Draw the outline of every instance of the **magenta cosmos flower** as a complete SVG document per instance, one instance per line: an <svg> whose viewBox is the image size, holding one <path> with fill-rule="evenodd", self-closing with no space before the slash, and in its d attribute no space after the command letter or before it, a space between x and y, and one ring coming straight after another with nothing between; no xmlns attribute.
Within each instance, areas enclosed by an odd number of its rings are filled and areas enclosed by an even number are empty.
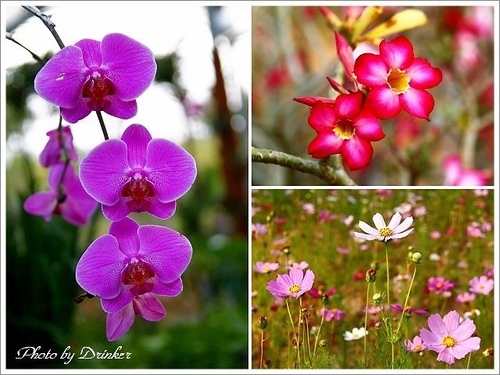
<svg viewBox="0 0 500 375"><path fill-rule="evenodd" d="M181 276L191 261L192 253L192 248L188 239L179 233L167 227L152 225L139 226L137 222L129 218L125 218L120 221L114 222L110 225L109 233L99 237L89 246L80 259L76 267L76 279L78 283L85 291L101 298L101 304L104 311L108 313L116 313L133 302L136 297L149 293L171 297L179 295L183 288ZM150 297L145 296L145 302L150 301ZM142 302L135 300L136 304Z"/></svg>
<svg viewBox="0 0 500 375"><path fill-rule="evenodd" d="M158 321L163 319L166 315L165 308L153 293L146 293L135 296L132 302L127 305L116 313L108 313L106 321L106 336L109 341L113 341L117 340L127 332L134 322L136 314L140 316L146 320L151 321Z"/></svg>
<svg viewBox="0 0 500 375"><path fill-rule="evenodd" d="M49 171L48 180L49 191L45 192L37 192L27 198L23 206L25 211L31 214L42 216L46 221L50 221L53 215L61 215L65 220L74 225L79 226L85 225L90 217L97 207L97 202L85 192L71 165L66 166L62 162L53 165ZM62 175L64 170L64 178L61 185L60 184Z"/></svg>
<svg viewBox="0 0 500 375"><path fill-rule="evenodd" d="M470 337L474 334L476 327L473 321L469 319L464 320L460 325L460 317L457 311L451 311L442 318L439 314L432 314L428 319L429 330L425 328L420 328L420 336L428 350L434 351L438 353L437 360L445 362L450 365L454 363L456 359L464 358L468 353L479 350L481 338L477 337Z"/></svg>
<svg viewBox="0 0 500 375"><path fill-rule="evenodd" d="M324 158L336 154L341 154L350 170L356 170L365 167L370 163L373 153L371 142L382 140L385 136L379 122L371 113L362 107L363 94L360 92L347 95L340 94L333 105L317 101L312 107L308 120L309 124L317 133L316 138L310 143L308 151L315 158Z"/></svg>
<svg viewBox="0 0 500 375"><path fill-rule="evenodd" d="M61 157L66 152L69 159L75 161L79 158L78 157L73 144L73 137L69 126L64 126L59 129L55 129L46 133L49 138L49 140L40 155L39 159L42 166L49 167L61 161L63 161Z"/></svg>
<svg viewBox="0 0 500 375"><path fill-rule="evenodd" d="M410 234L415 228L407 229L413 224L413 217L409 216L401 223L402 217L400 213L396 212L390 221L388 225L386 225L383 217L380 213L376 213L373 217L373 221L376 227L374 228L362 221L359 222L359 227L366 233L353 232L355 237L366 240L377 240L387 242L394 239L404 238Z"/></svg>
<svg viewBox="0 0 500 375"><path fill-rule="evenodd" d="M312 288L314 281L315 275L313 271L307 270L304 275L304 270L290 267L289 274L278 275L276 281L272 280L268 282L267 287L268 291L275 296L284 298L289 297L298 298Z"/></svg>
<svg viewBox="0 0 500 375"><path fill-rule="evenodd" d="M132 212L147 212L161 219L166 219L174 214L176 206L175 201L188 191L195 179L197 171L193 157L181 147L165 139L153 139L148 131L144 126L135 124L129 126L122 135L121 140L113 139L105 141L95 148L81 161L80 170L80 177L84 188L94 199L101 203L104 216L111 221L117 221L125 217Z"/></svg>
<svg viewBox="0 0 500 375"><path fill-rule="evenodd" d="M432 67L426 59L414 58L413 47L410 41L402 35L389 42L383 40L379 45L380 55L368 53L363 54L356 59L354 66L354 72L358 81L370 89L365 103L373 112L376 117L382 119L388 119L398 114L402 109L416 117L429 120L429 116L434 107L434 97L425 90L437 86L442 80L442 73L438 68Z"/></svg>
<svg viewBox="0 0 500 375"><path fill-rule="evenodd" d="M74 123L87 116L92 111L103 111L113 116L123 119L128 119L136 115L137 111L136 99L149 87L153 80L156 72L156 63L152 51L142 44L122 34L110 34L105 36L101 42L89 39L81 40L74 45L65 47L54 55L36 75L34 83L35 91L46 100L60 107L62 117L70 123Z"/></svg>

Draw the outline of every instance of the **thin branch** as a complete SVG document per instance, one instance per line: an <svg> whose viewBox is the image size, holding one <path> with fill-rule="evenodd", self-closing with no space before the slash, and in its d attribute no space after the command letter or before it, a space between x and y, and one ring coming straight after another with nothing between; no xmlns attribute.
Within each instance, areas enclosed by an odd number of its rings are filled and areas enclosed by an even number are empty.
<svg viewBox="0 0 500 375"><path fill-rule="evenodd" d="M52 34L61 49L63 49L65 46L60 37L55 29L55 25L50 19L50 17L41 12L37 7L33 6L22 6L24 9L31 13L35 16L39 18L49 30Z"/></svg>
<svg viewBox="0 0 500 375"><path fill-rule="evenodd" d="M37 55L29 49L13 38L12 34L8 32L6 33L6 37L9 41L10 40L16 44L21 47L29 53L31 54L31 55L35 60L43 65L43 60Z"/></svg>
<svg viewBox="0 0 500 375"><path fill-rule="evenodd" d="M332 164L330 164L330 159L328 158L317 160L308 160L282 152L278 151L256 148L252 147L252 161L277 165L313 175L325 181L331 185L346 186L355 186L356 184L344 171L340 162L334 158Z"/></svg>

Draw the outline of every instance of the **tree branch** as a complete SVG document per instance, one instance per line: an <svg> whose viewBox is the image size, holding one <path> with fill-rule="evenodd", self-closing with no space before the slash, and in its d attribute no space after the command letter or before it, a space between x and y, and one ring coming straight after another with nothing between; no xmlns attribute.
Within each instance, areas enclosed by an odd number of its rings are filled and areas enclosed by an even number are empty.
<svg viewBox="0 0 500 375"><path fill-rule="evenodd" d="M330 158L328 158L317 160L308 160L282 152L278 151L263 149L252 147L252 161L277 165L313 175L325 181L331 185L346 186L354 186L357 184L345 173L339 160L333 159L333 163L330 163Z"/></svg>
<svg viewBox="0 0 500 375"><path fill-rule="evenodd" d="M49 30L53 36L61 49L63 49L65 46L60 37L55 29L55 24L51 21L49 17L40 11L37 7L33 6L22 6L24 9L31 13L35 16L39 18Z"/></svg>

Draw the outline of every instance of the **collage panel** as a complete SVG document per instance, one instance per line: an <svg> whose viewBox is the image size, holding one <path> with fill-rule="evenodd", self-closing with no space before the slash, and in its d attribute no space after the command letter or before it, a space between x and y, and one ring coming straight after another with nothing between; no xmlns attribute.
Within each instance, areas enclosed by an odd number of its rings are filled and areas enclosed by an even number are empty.
<svg viewBox="0 0 500 375"><path fill-rule="evenodd" d="M494 21L496 4L489 2L478 4L470 2L459 6L434 2L429 6L397 4L382 6L367 5L321 6L253 6L252 11L252 171L252 186L494 186Z"/></svg>
<svg viewBox="0 0 500 375"><path fill-rule="evenodd" d="M252 193L252 312L252 369L408 369L431 370L494 369L494 227L494 191L490 189L310 189L253 188Z"/></svg>

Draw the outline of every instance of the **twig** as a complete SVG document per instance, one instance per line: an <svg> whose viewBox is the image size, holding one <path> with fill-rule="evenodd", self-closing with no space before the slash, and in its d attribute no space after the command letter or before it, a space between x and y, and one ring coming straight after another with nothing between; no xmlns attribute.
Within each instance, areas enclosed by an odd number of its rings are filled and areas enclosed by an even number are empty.
<svg viewBox="0 0 500 375"><path fill-rule="evenodd" d="M272 150L256 148L252 147L252 161L283 166L288 168L313 175L325 181L331 185L348 186L355 186L356 184L346 173L343 169L340 161L333 157L333 163L330 165L330 159L328 158L317 160L308 160L282 152Z"/></svg>
<svg viewBox="0 0 500 375"><path fill-rule="evenodd" d="M42 59L37 55L29 49L13 38L11 33L6 33L6 37L9 41L10 40L24 49L29 53L30 53L33 58L38 62L42 64L44 63Z"/></svg>
<svg viewBox="0 0 500 375"><path fill-rule="evenodd" d="M22 6L24 9L31 13L35 16L39 18L49 30L52 34L61 49L63 49L65 46L60 37L55 29L55 24L51 21L49 17L40 11L37 7L31 6Z"/></svg>

